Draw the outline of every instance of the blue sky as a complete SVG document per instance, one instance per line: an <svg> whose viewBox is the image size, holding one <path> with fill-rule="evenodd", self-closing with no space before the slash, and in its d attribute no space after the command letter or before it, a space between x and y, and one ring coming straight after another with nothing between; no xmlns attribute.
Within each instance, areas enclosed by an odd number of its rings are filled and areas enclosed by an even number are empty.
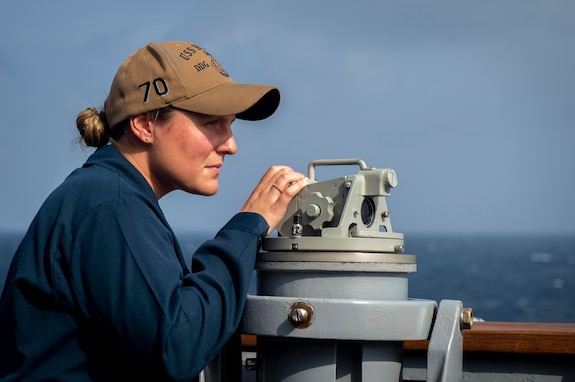
<svg viewBox="0 0 575 382"><path fill-rule="evenodd" d="M91 151L78 145L75 119L78 112L89 106L102 106L116 69L128 54L152 41L187 40L206 47L237 82L276 84L282 89L282 103L277 113L267 121L234 123L239 152L225 161L218 195L208 198L173 192L159 202L176 232L215 231L240 208L263 172L272 164L286 164L305 173L311 159L358 158L375 167L396 169L399 181L388 201L394 230L403 233L575 233L575 17L575 3L569 0L463 1L216 1L3 1L0 7L0 163L0 231L24 231L44 199L72 170L82 164ZM357 169L344 167L336 175L354 174ZM330 171L317 171L317 179L333 177Z"/></svg>

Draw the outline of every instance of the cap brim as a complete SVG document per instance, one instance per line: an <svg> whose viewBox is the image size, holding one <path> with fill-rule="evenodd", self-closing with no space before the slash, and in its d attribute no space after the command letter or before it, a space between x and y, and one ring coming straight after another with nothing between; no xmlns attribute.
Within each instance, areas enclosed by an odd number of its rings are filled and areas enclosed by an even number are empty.
<svg viewBox="0 0 575 382"><path fill-rule="evenodd" d="M181 101L171 103L175 107L194 112L211 115L236 115L236 118L240 119L253 121L262 120L270 116L275 112L279 105L280 99L280 93L278 88L273 86L231 83L221 85L199 94Z"/></svg>

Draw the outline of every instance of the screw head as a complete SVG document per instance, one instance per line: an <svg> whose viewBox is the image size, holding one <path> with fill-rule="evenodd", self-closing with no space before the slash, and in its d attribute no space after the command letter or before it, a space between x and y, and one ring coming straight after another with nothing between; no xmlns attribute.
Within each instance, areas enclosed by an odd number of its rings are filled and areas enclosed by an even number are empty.
<svg viewBox="0 0 575 382"><path fill-rule="evenodd" d="M297 301L291 305L288 312L288 321L296 328L301 329L309 327L313 323L314 315L314 308L309 302L305 301Z"/></svg>

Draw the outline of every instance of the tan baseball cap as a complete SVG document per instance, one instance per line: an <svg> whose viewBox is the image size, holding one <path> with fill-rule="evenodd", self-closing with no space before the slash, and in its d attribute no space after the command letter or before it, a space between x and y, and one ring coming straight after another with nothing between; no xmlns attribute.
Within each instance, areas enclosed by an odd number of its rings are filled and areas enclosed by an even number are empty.
<svg viewBox="0 0 575 382"><path fill-rule="evenodd" d="M171 106L198 113L213 115L236 115L237 118L252 121L265 119L274 113L280 103L280 93L278 88L274 86L235 83L228 74L220 65L204 48L189 42L152 42L134 53L125 60L117 71L103 109L109 125L113 126L135 115Z"/></svg>

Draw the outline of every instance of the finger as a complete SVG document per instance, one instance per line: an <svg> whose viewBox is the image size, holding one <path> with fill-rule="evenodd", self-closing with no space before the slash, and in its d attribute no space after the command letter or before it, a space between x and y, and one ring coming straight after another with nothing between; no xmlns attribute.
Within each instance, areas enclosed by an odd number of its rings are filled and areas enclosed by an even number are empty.
<svg viewBox="0 0 575 382"><path fill-rule="evenodd" d="M278 200L281 195L287 195L290 200L298 193L307 185L308 178L302 174L297 172L291 172L282 174L275 183L273 183L270 189L273 193L278 195Z"/></svg>
<svg viewBox="0 0 575 382"><path fill-rule="evenodd" d="M292 169L287 167L284 167L275 172L274 176L269 179L270 183L268 186L268 190L273 193L281 195L293 180L290 180L297 178L297 174Z"/></svg>
<svg viewBox="0 0 575 382"><path fill-rule="evenodd" d="M279 166L275 165L277 166L272 166L265 172L260 181L254 190L254 193L258 194L264 192L268 191L281 175L285 172L294 171L287 166Z"/></svg>
<svg viewBox="0 0 575 382"><path fill-rule="evenodd" d="M290 197L290 199L294 197L296 195L304 188L308 185L308 181L309 179L307 177L303 176L303 177L289 183L284 191L285 195Z"/></svg>
<svg viewBox="0 0 575 382"><path fill-rule="evenodd" d="M276 177L272 184L272 187L277 187L282 193L286 189L291 185L304 178L305 177L303 174L294 171L290 169L283 169L276 173Z"/></svg>
<svg viewBox="0 0 575 382"><path fill-rule="evenodd" d="M260 183L264 183L277 180L279 176L280 176L285 173L291 172L293 171L290 167L281 165L276 165L272 166L265 172L260 181Z"/></svg>
<svg viewBox="0 0 575 382"><path fill-rule="evenodd" d="M278 191L279 191L280 194L284 192L274 183L272 185L272 189L273 188Z"/></svg>

